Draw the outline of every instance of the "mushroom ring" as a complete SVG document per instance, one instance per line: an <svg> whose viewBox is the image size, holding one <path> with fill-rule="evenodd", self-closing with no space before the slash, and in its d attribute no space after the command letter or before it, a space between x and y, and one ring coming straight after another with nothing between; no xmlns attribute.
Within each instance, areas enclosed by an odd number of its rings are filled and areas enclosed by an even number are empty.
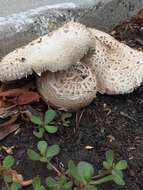
<svg viewBox="0 0 143 190"><path fill-rule="evenodd" d="M0 63L0 81L3 82L19 79L26 77L34 72L37 73L36 83L39 91L44 100L49 104L55 107L66 110L76 110L86 106L95 98L97 92L109 94L123 94L132 92L136 88L140 86L143 81L143 52L135 50L113 38L113 37L106 33L92 28L88 28L80 23L70 22L60 28L31 42L28 44L11 52L3 58Z"/></svg>

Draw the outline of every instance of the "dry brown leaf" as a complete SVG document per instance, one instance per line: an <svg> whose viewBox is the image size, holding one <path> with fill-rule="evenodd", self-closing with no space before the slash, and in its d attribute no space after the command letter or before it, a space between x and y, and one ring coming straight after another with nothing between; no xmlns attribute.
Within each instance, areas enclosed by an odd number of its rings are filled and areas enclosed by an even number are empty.
<svg viewBox="0 0 143 190"><path fill-rule="evenodd" d="M36 92L29 90L32 89L28 86L25 86L25 87L13 89L9 89L5 91L0 92L0 97L2 98L0 104L3 105L4 103L3 101L5 100L6 102L6 100L14 104L21 105L30 104L28 103L34 102L38 102L40 99L40 95Z"/></svg>
<svg viewBox="0 0 143 190"><path fill-rule="evenodd" d="M22 175L17 173L17 171L15 170L9 170L4 173L4 174L12 177L12 181L14 182L18 182L19 183L23 186L28 186L32 184L32 179L28 180L24 180Z"/></svg>
<svg viewBox="0 0 143 190"><path fill-rule="evenodd" d="M40 95L36 92L35 92L30 91L26 92L23 94L19 96L17 102L18 100L18 105L23 105L28 104L32 102L39 102L40 98Z"/></svg>
<svg viewBox="0 0 143 190"><path fill-rule="evenodd" d="M16 89L10 89L6 91L0 92L0 97L15 97L20 96L20 95L25 93L25 89L18 88Z"/></svg>
<svg viewBox="0 0 143 190"><path fill-rule="evenodd" d="M15 105L7 107L0 107L0 118L4 119L8 117L12 117L11 116L18 113L19 112L18 107L17 109Z"/></svg>
<svg viewBox="0 0 143 190"><path fill-rule="evenodd" d="M15 123L15 122L17 119L19 114L14 114L16 115L12 115L10 119L7 121L1 124L0 123L0 128L9 126L14 123Z"/></svg>
<svg viewBox="0 0 143 190"><path fill-rule="evenodd" d="M0 140L2 140L7 136L18 129L20 126L19 124L12 124L14 125L10 125L0 129Z"/></svg>
<svg viewBox="0 0 143 190"><path fill-rule="evenodd" d="M18 124L14 124L17 119L19 115L19 113L11 115L11 118L7 121L1 124L0 125L0 140L4 139L5 137L16 130L20 127Z"/></svg>

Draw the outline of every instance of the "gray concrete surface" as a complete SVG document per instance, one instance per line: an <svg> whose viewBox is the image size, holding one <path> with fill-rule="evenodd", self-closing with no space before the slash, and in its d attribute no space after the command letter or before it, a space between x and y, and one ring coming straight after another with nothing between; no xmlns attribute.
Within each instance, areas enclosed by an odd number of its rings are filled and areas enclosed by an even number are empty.
<svg viewBox="0 0 143 190"><path fill-rule="evenodd" d="M0 0L0 57L12 50L20 46L25 44L33 39L50 31L60 26L64 23L73 20L86 24L88 26L97 28L105 31L109 31L113 26L137 13L143 6L143 0L22 0Z"/></svg>
<svg viewBox="0 0 143 190"><path fill-rule="evenodd" d="M11 15L11 14L20 12L25 11L29 9L37 8L43 6L50 5L54 5L62 3L75 3L80 6L85 5L86 0L0 0L0 16L6 16ZM88 0L88 4L94 4L95 0Z"/></svg>

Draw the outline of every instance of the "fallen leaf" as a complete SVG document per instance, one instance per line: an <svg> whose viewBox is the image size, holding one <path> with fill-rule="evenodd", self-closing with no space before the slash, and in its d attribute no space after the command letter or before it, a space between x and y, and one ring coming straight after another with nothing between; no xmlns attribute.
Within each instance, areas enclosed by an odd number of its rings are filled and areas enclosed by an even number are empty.
<svg viewBox="0 0 143 190"><path fill-rule="evenodd" d="M17 130L20 126L19 124L13 124L15 125L10 125L0 129L0 140L2 140L7 136Z"/></svg>
<svg viewBox="0 0 143 190"><path fill-rule="evenodd" d="M40 98L40 95L36 92L29 91L19 96L17 101L18 103L18 105L23 105L28 104L32 102L39 102Z"/></svg>
<svg viewBox="0 0 143 190"><path fill-rule="evenodd" d="M28 103L34 102L38 102L40 100L40 96L38 92L32 91L31 90L32 87L28 86L24 86L26 87L11 89L9 89L5 91L0 91L0 97L3 98L0 103L1 103L1 105L3 104L2 100L7 100L14 104L21 105L30 104Z"/></svg>
<svg viewBox="0 0 143 190"><path fill-rule="evenodd" d="M18 113L18 110L15 106L15 105L11 106L5 107L0 107L0 118L4 119L14 114Z"/></svg>
<svg viewBox="0 0 143 190"><path fill-rule="evenodd" d="M20 95L25 93L25 89L22 89L18 88L16 89L10 89L6 91L0 92L0 97L13 97L20 96Z"/></svg>
<svg viewBox="0 0 143 190"><path fill-rule="evenodd" d="M15 122L17 119L19 114L14 114L16 115L11 116L11 118L7 121L1 124L0 123L0 128L2 128L3 126L3 128L8 126L14 123L15 123Z"/></svg>
<svg viewBox="0 0 143 190"><path fill-rule="evenodd" d="M32 184L32 179L26 180L24 180L22 175L17 173L17 171L15 170L8 170L3 174L6 175L7 175L12 177L12 181L14 182L18 182L19 183L23 186L28 186Z"/></svg>

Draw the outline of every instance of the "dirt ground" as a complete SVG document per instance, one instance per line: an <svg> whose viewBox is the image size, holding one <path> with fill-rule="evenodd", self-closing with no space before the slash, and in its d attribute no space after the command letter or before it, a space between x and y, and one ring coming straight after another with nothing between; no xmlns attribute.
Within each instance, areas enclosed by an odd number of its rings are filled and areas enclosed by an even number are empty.
<svg viewBox="0 0 143 190"><path fill-rule="evenodd" d="M100 187L99 190L143 190L143 86L140 87L132 93L127 95L113 96L98 94L96 99L87 107L83 109L83 113L79 127L75 131L75 116L74 114L71 120L71 127L66 128L62 127L59 130L57 134L51 135L46 135L45 138L49 144L59 144L61 149L60 154L54 159L54 163L59 167L62 166L66 166L67 162L72 159L76 162L83 160L88 161L94 165L95 171L98 171L102 166L102 162L105 158L105 154L106 150L111 149L114 151L116 160L125 159L128 163L128 168L125 175L126 186L119 186L113 183L108 183ZM20 173L22 173L25 178L31 178L37 175L44 177L49 175L49 171L45 167L45 165L38 162L30 161L26 153L27 148L33 148L36 146L37 138L32 135L33 127L30 123L21 120L21 124L22 126L17 134L12 134L0 142L1 144L9 146L13 145L17 147L14 152L14 156L16 159L15 169ZM140 18L136 19L134 18L130 21L124 23L117 27L111 32L118 40L122 41L135 48L143 48L143 19ZM33 108L44 110L46 107L34 103ZM86 149L87 145L92 147L91 151ZM2 159L4 155L0 152L0 159ZM28 187L23 190L32 190Z"/></svg>

